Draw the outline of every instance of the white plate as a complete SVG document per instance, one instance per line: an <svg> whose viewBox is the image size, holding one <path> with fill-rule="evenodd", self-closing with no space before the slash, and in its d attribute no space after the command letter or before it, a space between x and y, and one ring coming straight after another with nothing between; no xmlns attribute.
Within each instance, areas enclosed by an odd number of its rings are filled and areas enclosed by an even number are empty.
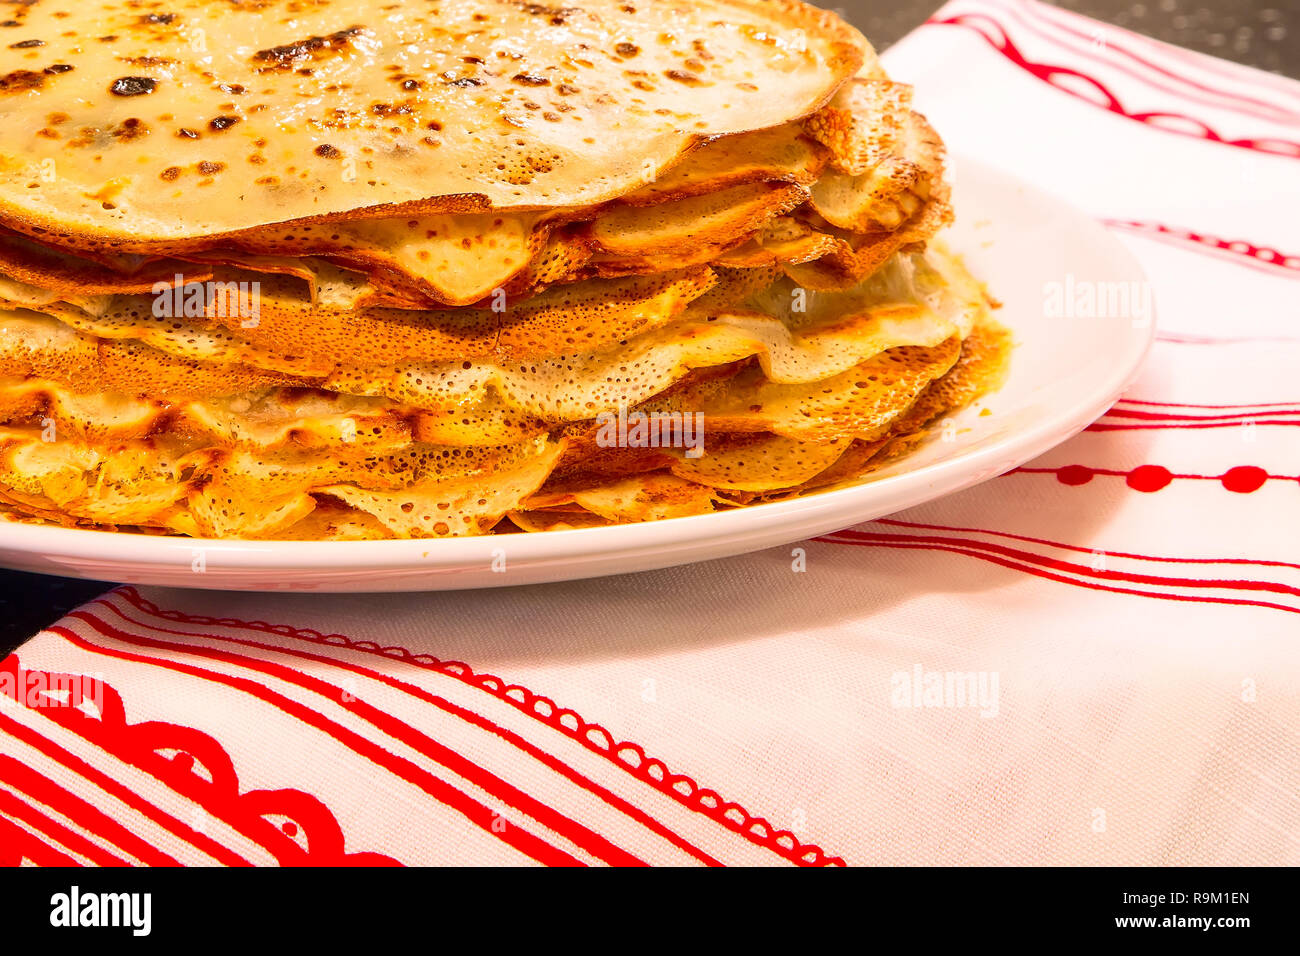
<svg viewBox="0 0 1300 956"><path fill-rule="evenodd" d="M386 591L455 589L527 584L639 571L740 554L822 534L913 506L997 476L1069 438L1102 414L1134 379L1154 335L1154 320L1124 315L1107 318L1049 317L1045 302L1054 283L1070 297L1088 283L1106 283L1093 289L1148 289L1142 271L1127 251L1092 220L1061 202L979 163L957 160L953 202L959 218L946 239L1004 305L997 318L1012 330L1017 344L1008 381L1000 391L954 417L953 441L934 440L861 485L798 499L700 516L615 527L473 538L328 543L224 541L152 536L0 523L0 565L39 572L122 582L244 590Z"/></svg>

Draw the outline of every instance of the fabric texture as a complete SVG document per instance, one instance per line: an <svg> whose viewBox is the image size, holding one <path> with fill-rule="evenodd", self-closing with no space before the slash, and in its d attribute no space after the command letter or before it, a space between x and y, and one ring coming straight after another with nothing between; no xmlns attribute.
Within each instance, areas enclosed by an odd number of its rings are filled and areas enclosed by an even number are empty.
<svg viewBox="0 0 1300 956"><path fill-rule="evenodd" d="M0 671L0 857L4 863L801 864L1300 864L1300 362L1300 84L1181 50L1024 0L955 0L884 56L892 76L915 85L918 105L958 157L973 156L1062 196L1110 227L1141 261L1154 288L1160 334L1142 378L1089 430L1012 473L908 512L791 547L654 573L528 588L408 595L229 594L126 586L72 613L16 650Z"/></svg>

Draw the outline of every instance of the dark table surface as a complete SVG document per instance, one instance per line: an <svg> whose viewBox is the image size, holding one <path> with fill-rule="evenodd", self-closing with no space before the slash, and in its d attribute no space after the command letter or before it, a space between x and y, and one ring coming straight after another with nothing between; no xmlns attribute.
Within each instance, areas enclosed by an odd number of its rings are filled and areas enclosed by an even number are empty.
<svg viewBox="0 0 1300 956"><path fill-rule="evenodd" d="M1300 79L1300 11L1295 0L1151 0L1135 3L1124 0L1051 0L1055 5L1171 43ZM0 657L75 606L105 591L106 584L0 570ZM883 4L872 0L813 0L823 6L835 8L859 27L881 51L925 20L941 4L935 0L895 0Z"/></svg>

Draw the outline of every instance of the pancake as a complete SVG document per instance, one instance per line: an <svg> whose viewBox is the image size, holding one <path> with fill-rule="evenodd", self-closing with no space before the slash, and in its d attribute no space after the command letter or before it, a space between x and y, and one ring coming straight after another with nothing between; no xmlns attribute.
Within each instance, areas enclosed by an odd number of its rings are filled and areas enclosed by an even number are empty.
<svg viewBox="0 0 1300 956"><path fill-rule="evenodd" d="M507 0L448 0L395 14L360 0L315 5L188 0L159 11L99 4L63 11L36 0L16 5L0 61L0 121L36 134L0 143L0 519L188 537L337 541L558 531L707 514L859 482L919 447L935 422L999 383L1011 345L990 316L996 303L936 237L952 218L942 141L853 28L796 0L600 1L574 8Z"/></svg>
<svg viewBox="0 0 1300 956"><path fill-rule="evenodd" d="M0 51L0 119L5 126L48 132L6 141L0 156L0 222L22 231L99 247L115 239L164 242L226 234L288 220L585 205L615 197L676 162L693 145L719 135L770 128L817 111L870 55L866 41L842 20L793 0L706 0L666 7L597 0L575 7L492 0L443 0L436 8L390 17L362 0L278 12L275 5L182 0L160 14L94 1L65 8L46 0L15 6L17 40ZM58 163L52 183L39 175L47 159Z"/></svg>
<svg viewBox="0 0 1300 956"><path fill-rule="evenodd" d="M514 525L528 531L562 530L703 514L747 503L782 500L818 491L858 483L878 469L908 454L925 435L926 426L999 386L1006 375L1010 345L1008 331L987 318L979 323L962 345L960 358L941 376L928 385L886 431L874 439L811 445L789 438L753 435L748 442L728 441L718 451L695 462L689 459L673 460L669 454L640 473L626 478L552 481L525 500L523 508L508 515ZM777 488L793 479L803 479Z"/></svg>
<svg viewBox="0 0 1300 956"><path fill-rule="evenodd" d="M181 258L282 271L290 257L316 256L361 273L390 292L431 307L472 305L502 287L515 296L557 281L571 281L591 274L614 275L653 271L668 254L678 257L664 269L702 261L742 242L768 219L810 195L788 187L814 185L832 154L805 132L825 110L806 120L752 133L727 136L694 149L664 177L655 177L610 205L550 211L437 214L378 219L298 221L245 231L236 236L194 238L165 244ZM59 250L64 275L115 267L124 271L115 283L111 275L80 291L145 291L140 268L170 280L175 264L154 265L145 253L158 250L158 243L123 236L114 243L115 255L92 249L79 252L103 261L79 263L75 249ZM882 228L898 219L896 198L878 189L869 176L842 181L835 192L839 204L854 203L857 222ZM911 153L919 144L896 137L880 153L895 167L935 174L934 156ZM0 243L0 268L20 279L29 263ZM626 207L661 206L641 215ZM561 259L563 268L539 261ZM771 200L762 205L755 192ZM925 192L924 175L916 189Z"/></svg>

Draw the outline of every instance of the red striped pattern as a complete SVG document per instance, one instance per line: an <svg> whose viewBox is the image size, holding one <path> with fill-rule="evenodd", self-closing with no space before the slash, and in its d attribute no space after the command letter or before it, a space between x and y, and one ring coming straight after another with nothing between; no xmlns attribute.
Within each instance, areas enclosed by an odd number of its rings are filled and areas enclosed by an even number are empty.
<svg viewBox="0 0 1300 956"><path fill-rule="evenodd" d="M1003 0L999 5L1003 13L1039 38L1056 46L1074 56L1100 63L1150 88L1189 102L1284 124L1300 125L1300 98L1286 102L1272 90L1256 89L1260 77L1250 76L1252 91L1249 95L1235 92L1217 79L1194 77L1191 69L1175 70L1169 65L1156 62L1157 56L1178 58L1202 70L1217 63L1212 60L1191 60L1181 48L1161 45L1123 30L1114 29L1043 3ZM1245 71L1232 71L1231 77L1240 84L1246 77ZM1281 91L1294 96L1294 89L1282 86Z"/></svg>
<svg viewBox="0 0 1300 956"><path fill-rule="evenodd" d="M671 772L663 761L647 755L637 743L618 741L608 730L532 691L489 674L479 674L463 661L444 661L397 646L381 647L369 641L357 641L340 634L325 635L310 629L229 618L208 618L160 608L126 585L104 600L121 613L124 601L135 611L169 622L253 632L327 648L344 648L379 658L396 659L434 672L483 693L578 743L619 770L697 813L798 865L843 865L843 858L828 855L815 845L803 843L792 832L774 827L770 822L719 796L687 776ZM157 628L158 624L137 619L137 625Z"/></svg>
<svg viewBox="0 0 1300 956"><path fill-rule="evenodd" d="M1162 556L1088 548L1046 539L978 528L923 524L884 519L871 525L871 530L851 529L816 539L833 544L875 549L920 550L959 554L1031 576L1091 590L1174 601L1237 605L1300 613L1300 564L1278 561L1235 558L1195 558ZM1200 577L1191 573L1192 567L1201 571Z"/></svg>
<svg viewBox="0 0 1300 956"><path fill-rule="evenodd" d="M1090 37L1100 30L1106 38L1106 50L1114 49L1134 61L1190 87L1238 102L1261 105L1282 116L1292 118L1300 116L1300 88L1293 80L1205 55L1119 28L1105 28L1096 21L1062 8L1033 0L1020 0L1019 6L1040 22L1059 29L1072 24L1080 29L1073 31L1076 36L1085 33ZM1223 87L1227 84L1250 89L1249 97ZM1176 72L1168 65L1168 61L1177 61L1181 68ZM1114 44L1114 37L1123 37L1123 45ZM1163 67L1154 63L1158 58L1167 61Z"/></svg>
<svg viewBox="0 0 1300 956"><path fill-rule="evenodd" d="M1241 405L1185 405L1127 400L1121 400L1086 430L1096 432L1117 431L1183 429L1199 430L1216 429L1244 429L1266 426L1300 426L1300 402Z"/></svg>
<svg viewBox="0 0 1300 956"><path fill-rule="evenodd" d="M1012 63L1037 79L1070 96L1156 130L1172 134L1218 143L1235 148L1300 160L1300 141L1268 137L1233 137L1220 134L1208 123L1184 113L1168 111L1138 111L1129 109L1105 83L1080 69L1032 61L1025 57L1005 26L989 13L980 12L932 18L927 24L962 27L976 33Z"/></svg>
<svg viewBox="0 0 1300 956"><path fill-rule="evenodd" d="M464 665L393 647L264 622L206 618L160 609L131 588L123 588L74 612L48 632L93 661L158 672L151 685L184 678L228 691L323 742L366 763L373 782L392 777L526 860L552 865L598 864L635 865L647 862L638 851L646 839L680 861L711 865L752 860L753 852L799 865L843 865L843 858L831 856L698 784L548 699ZM135 835L73 794L56 792L39 773L0 761L0 817L37 842L79 863L176 863L159 845L180 846L180 859L235 864L275 861L283 865L360 864L396 862L365 848L349 848L344 827L310 786L260 790L242 784L233 753L211 734L181 724L126 721L127 706L117 688L105 684L97 710L72 704L0 712L0 731L13 743L77 776L154 836ZM484 758L470 738L490 741L505 752L509 775L497 771L501 757ZM589 810L583 813L552 796L558 791L579 793ZM149 777L149 787L124 782L127 770ZM444 737L429 730L430 714L450 728ZM16 678L22 665L14 654L2 665ZM384 666L398 660L420 678ZM430 677L456 693L431 690ZM598 824L589 812L592 802L600 807ZM208 826L186 823L197 814Z"/></svg>

